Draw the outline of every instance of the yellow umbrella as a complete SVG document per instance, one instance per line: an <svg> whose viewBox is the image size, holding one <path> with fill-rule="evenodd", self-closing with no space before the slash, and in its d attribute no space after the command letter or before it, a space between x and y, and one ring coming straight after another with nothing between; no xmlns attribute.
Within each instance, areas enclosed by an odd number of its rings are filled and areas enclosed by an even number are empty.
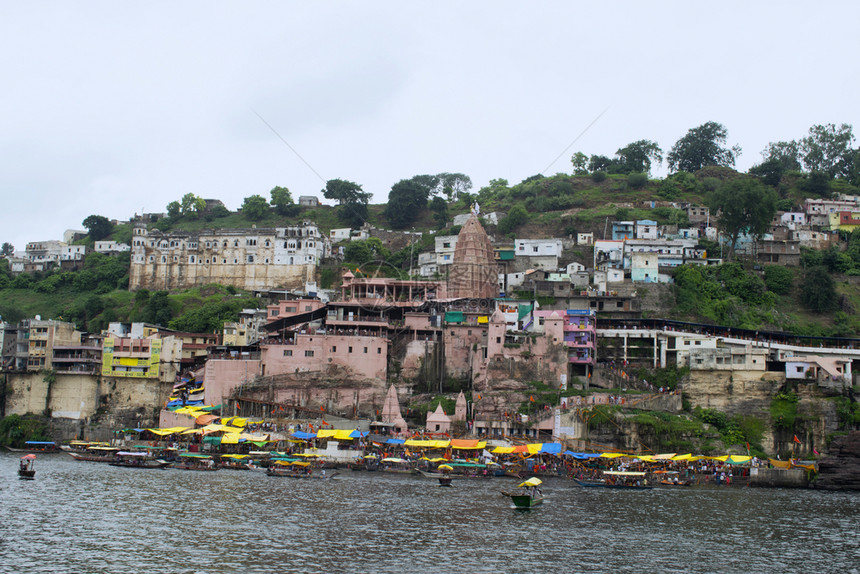
<svg viewBox="0 0 860 574"><path fill-rule="evenodd" d="M521 488L529 486L537 486L541 484L542 484L542 482L539 478L535 477L533 477L529 479L520 484L518 487Z"/></svg>
<svg viewBox="0 0 860 574"><path fill-rule="evenodd" d="M444 464L442 465L439 465L437 468L440 470L446 470L450 471L454 469L450 465Z"/></svg>

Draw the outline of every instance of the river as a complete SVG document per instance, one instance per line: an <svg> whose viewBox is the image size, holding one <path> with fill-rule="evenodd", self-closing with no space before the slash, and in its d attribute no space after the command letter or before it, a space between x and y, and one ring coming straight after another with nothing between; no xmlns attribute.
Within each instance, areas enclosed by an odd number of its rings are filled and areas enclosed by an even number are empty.
<svg viewBox="0 0 860 574"><path fill-rule="evenodd" d="M15 453L0 455L0 572L179 573L205 574L227 572L377 573L716 572L860 572L860 494L803 490L704 487L623 491L579 487L567 480L549 479L544 483L545 505L530 511L515 510L499 490L514 485L514 478L455 480L452 488L439 487L434 479L379 473L342 471L331 480L297 480L248 471L193 472L174 469L133 469L73 460L66 454L38 455L35 481L19 480Z"/></svg>

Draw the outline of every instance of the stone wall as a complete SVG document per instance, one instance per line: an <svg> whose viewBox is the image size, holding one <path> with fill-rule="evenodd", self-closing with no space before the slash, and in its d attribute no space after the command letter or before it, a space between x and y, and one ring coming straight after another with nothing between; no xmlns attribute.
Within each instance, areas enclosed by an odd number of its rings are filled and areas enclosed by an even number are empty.
<svg viewBox="0 0 860 574"><path fill-rule="evenodd" d="M155 379L105 378L93 375L69 374L56 373L52 379L41 373L8 374L5 408L6 415L31 413L40 414L49 413L52 418L86 422L116 428L123 426L151 425L157 423L159 410L172 390L172 383L162 383Z"/></svg>

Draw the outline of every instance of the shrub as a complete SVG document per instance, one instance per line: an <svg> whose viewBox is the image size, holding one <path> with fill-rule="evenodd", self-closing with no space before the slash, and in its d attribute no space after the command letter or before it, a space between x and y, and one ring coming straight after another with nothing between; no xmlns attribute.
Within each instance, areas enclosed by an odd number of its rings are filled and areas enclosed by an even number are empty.
<svg viewBox="0 0 860 574"><path fill-rule="evenodd" d="M592 175L591 177L594 182L599 183L605 181L607 177L607 174L603 171L595 171Z"/></svg>
<svg viewBox="0 0 860 574"><path fill-rule="evenodd" d="M628 175L627 182L628 186L632 188L637 189L644 187L648 182L648 175L644 173L631 173Z"/></svg>

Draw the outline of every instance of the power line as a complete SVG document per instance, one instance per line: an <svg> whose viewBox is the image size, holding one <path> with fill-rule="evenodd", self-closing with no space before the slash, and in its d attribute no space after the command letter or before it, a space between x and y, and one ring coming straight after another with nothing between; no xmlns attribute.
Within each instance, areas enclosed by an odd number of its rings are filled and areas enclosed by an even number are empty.
<svg viewBox="0 0 860 574"><path fill-rule="evenodd" d="M585 127L567 147L540 172L541 175L545 175L545 172L549 170L552 165L556 162L564 155L568 152L568 151L604 114L608 111L609 107L607 107L590 123Z"/></svg>

